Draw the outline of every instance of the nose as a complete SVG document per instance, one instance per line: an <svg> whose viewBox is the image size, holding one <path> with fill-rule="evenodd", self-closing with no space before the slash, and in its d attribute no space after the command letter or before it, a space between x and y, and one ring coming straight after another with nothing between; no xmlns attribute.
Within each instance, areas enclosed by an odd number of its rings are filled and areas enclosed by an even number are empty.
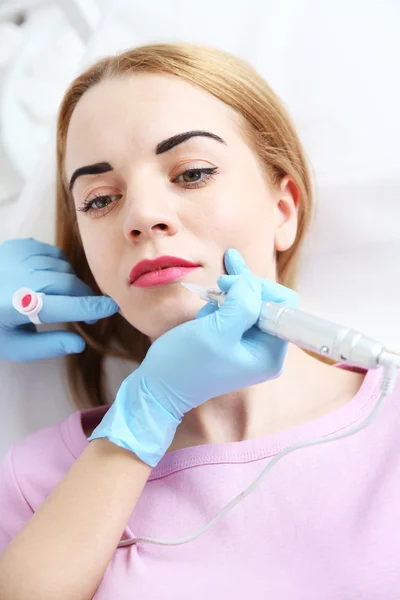
<svg viewBox="0 0 400 600"><path fill-rule="evenodd" d="M127 200L123 226L124 235L128 241L133 242L158 236L168 236L175 235L179 229L179 221L176 212L167 204L166 200L162 201L162 197L155 200L148 197L148 194L140 197L128 198Z"/></svg>

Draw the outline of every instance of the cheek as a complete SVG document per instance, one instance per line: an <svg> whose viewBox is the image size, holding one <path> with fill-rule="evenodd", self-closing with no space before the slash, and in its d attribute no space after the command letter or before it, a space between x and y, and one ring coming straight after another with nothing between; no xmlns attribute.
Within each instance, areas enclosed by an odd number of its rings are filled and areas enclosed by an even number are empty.
<svg viewBox="0 0 400 600"><path fill-rule="evenodd" d="M243 181L239 178L236 185L222 191L208 208L207 212L203 214L204 220L199 221L199 226L203 228L203 233L209 238L219 241L220 245L226 247L244 243L248 245L253 241L265 241L272 236L272 202L267 193L264 186L245 186Z"/></svg>
<svg viewBox="0 0 400 600"><path fill-rule="evenodd" d="M252 272L259 276L273 279L274 275L274 238L273 201L263 184L244 187L242 180L238 180L236 187L231 189L229 194L224 190L223 197L219 197L213 212L208 221L209 232L208 236L214 245L214 249L223 256L224 252L230 247L235 248L242 254ZM226 273L224 265L222 271Z"/></svg>
<svg viewBox="0 0 400 600"><path fill-rule="evenodd" d="M104 244L104 237L95 235L83 235L82 237L86 258L94 278L97 284L104 294L112 296L115 291L116 280L118 279L118 255L113 249L113 245L108 243Z"/></svg>

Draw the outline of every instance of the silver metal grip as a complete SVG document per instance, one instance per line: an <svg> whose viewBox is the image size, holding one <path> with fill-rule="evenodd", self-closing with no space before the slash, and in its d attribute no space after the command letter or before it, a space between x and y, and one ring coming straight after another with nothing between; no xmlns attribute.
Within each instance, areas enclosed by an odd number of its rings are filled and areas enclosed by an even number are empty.
<svg viewBox="0 0 400 600"><path fill-rule="evenodd" d="M340 362L347 362L365 369L376 368L379 364L379 357L385 348L382 344L366 336L355 330L315 316L297 309L287 307L274 302L264 302L257 326L263 331L306 349Z"/></svg>

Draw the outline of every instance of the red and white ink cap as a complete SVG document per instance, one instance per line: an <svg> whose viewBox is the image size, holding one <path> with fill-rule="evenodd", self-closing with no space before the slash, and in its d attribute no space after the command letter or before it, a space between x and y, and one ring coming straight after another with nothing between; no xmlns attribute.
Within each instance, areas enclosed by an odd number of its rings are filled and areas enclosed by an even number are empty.
<svg viewBox="0 0 400 600"><path fill-rule="evenodd" d="M12 300L13 307L20 313L27 316L33 324L42 324L38 316L38 314L42 308L43 304L42 297L46 294L42 293L36 292L28 288L19 288L14 294Z"/></svg>

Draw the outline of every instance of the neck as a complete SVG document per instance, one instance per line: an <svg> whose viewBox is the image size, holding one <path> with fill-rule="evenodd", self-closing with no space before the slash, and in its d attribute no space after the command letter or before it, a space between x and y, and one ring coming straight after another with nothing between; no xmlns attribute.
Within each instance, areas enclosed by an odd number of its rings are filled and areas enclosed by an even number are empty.
<svg viewBox="0 0 400 600"><path fill-rule="evenodd" d="M279 378L231 393L213 398L185 414L169 451L179 448L193 445L232 442L256 438L300 424L318 417L337 408L350 400L357 392L366 374L339 369L315 359L296 346L289 344L283 372Z"/></svg>

